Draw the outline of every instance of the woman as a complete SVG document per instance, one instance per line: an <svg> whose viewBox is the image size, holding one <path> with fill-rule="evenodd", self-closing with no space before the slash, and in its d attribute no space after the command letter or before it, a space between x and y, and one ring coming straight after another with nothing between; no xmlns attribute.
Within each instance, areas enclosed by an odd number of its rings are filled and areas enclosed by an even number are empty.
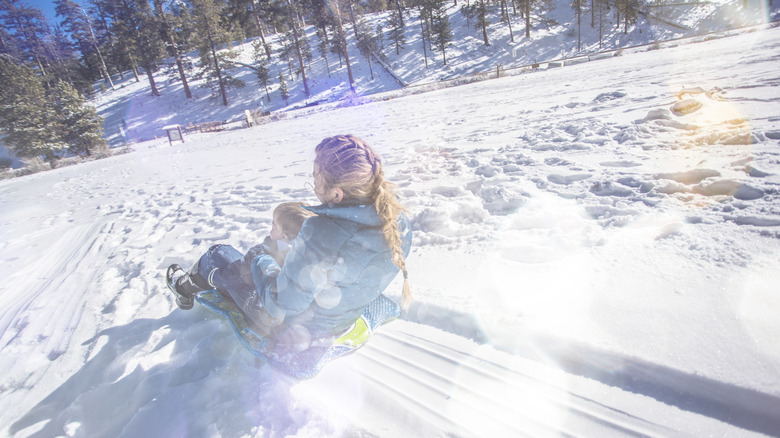
<svg viewBox="0 0 780 438"><path fill-rule="evenodd" d="M378 297L400 271L404 274L403 293L403 306L407 307L411 299L405 260L411 245L411 231L408 218L393 191L395 185L385 180L381 161L369 145L351 134L325 138L315 149L314 176L314 192L323 205L306 208L317 215L305 221L282 266L277 263L268 247L262 244L254 247L244 257L232 247L220 245L211 248L187 274L176 265L169 267L168 282L181 308L192 307L192 298L198 291L216 288L229 295L265 335L280 339L282 333L294 333L295 344L307 339L340 335L356 321L369 303ZM242 280L242 271L247 273L247 266L251 271L252 285Z"/></svg>

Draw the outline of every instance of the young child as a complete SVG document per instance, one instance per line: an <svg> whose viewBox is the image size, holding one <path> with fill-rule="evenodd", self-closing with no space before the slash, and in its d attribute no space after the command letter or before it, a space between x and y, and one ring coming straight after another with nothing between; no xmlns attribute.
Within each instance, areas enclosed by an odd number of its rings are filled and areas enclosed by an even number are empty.
<svg viewBox="0 0 780 438"><path fill-rule="evenodd" d="M255 288L250 266L255 257L264 253L271 255L280 267L284 264L284 259L290 249L290 243L296 238L302 227L305 220L316 215L303 207L308 205L300 202L285 202L275 208L272 215L272 228L269 235L264 239L263 243L250 248L244 256L244 261L234 271L232 285L237 288L249 287ZM212 271L204 280L209 283L198 286L192 283L189 276L174 275L176 271L181 270L180 265L171 265L168 270L167 279L170 290L175 291L177 283L181 283L179 279L188 284L179 284L179 287L191 289L207 289L214 286L211 283L211 276L216 270ZM190 309L194 304L194 294L185 295L175 292L177 305L184 310Z"/></svg>
<svg viewBox="0 0 780 438"><path fill-rule="evenodd" d="M296 238L302 227L305 220L316 215L304 208L307 204L299 202L286 202L277 206L274 210L272 216L272 227L269 235L264 240L263 244L255 246L249 250L245 256L245 261L250 262L259 254L261 245L266 245L271 250L271 254L279 265L282 266L284 262L284 258L290 249L289 244Z"/></svg>

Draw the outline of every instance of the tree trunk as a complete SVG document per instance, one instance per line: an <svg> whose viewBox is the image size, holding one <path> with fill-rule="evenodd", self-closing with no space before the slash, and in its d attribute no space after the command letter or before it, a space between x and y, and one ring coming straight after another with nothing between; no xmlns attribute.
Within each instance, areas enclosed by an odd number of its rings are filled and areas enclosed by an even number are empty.
<svg viewBox="0 0 780 438"><path fill-rule="evenodd" d="M486 46L490 46L486 29L487 22L486 24L487 19L486 16L487 14L485 5L484 0L481 0L481 7L480 5L481 10L480 15L481 13L481 20L483 35L484 43Z"/></svg>
<svg viewBox="0 0 780 438"><path fill-rule="evenodd" d="M403 9L401 5L401 0L396 0L396 3L399 15L401 30L405 27L403 15Z"/></svg>
<svg viewBox="0 0 780 438"><path fill-rule="evenodd" d="M502 7L505 7L506 11L506 16L509 30L510 34L510 42L514 42L513 33L511 22L511 17L509 13L508 7L506 7L506 3L505 0L502 0Z"/></svg>
<svg viewBox="0 0 780 438"><path fill-rule="evenodd" d="M603 2L600 1L599 4L599 48L603 47L602 46L603 36Z"/></svg>
<svg viewBox="0 0 780 438"><path fill-rule="evenodd" d="M217 75L220 92L222 96L223 100L223 105L228 107L228 100L226 95L226 91L222 77L222 73L220 67L215 49L213 41L212 42L210 38L210 45L212 53L213 61L215 66L215 70Z"/></svg>
<svg viewBox="0 0 780 438"><path fill-rule="evenodd" d="M530 39L530 30L531 26L530 17L530 4L531 0L525 0L525 4L524 5L525 9L526 31L526 37Z"/></svg>
<svg viewBox="0 0 780 438"><path fill-rule="evenodd" d="M426 69L428 68L428 64L427 53L425 38L425 30L423 20L420 21L421 28L422 44L424 52L424 56Z"/></svg>
<svg viewBox="0 0 780 438"><path fill-rule="evenodd" d="M578 35L578 39L577 52L581 51L581 16L582 12L581 7L581 1L583 0L576 0L578 1L577 6L578 4L577 13Z"/></svg>
<svg viewBox="0 0 780 438"><path fill-rule="evenodd" d="M171 48L171 51L178 69L184 90L186 98L191 99L192 95L187 81L183 63L177 48L176 43L164 13L162 5L162 0L154 0L155 5L163 25L163 32L166 37Z"/></svg>
<svg viewBox="0 0 780 438"><path fill-rule="evenodd" d="M115 88L113 82L111 79L101 53L98 46L91 23L89 22L89 18L82 7L82 12L84 16L86 22L89 28L92 41L93 44L97 53L106 79L109 83L113 91Z"/></svg>
<svg viewBox="0 0 780 438"><path fill-rule="evenodd" d="M349 8L350 18L353 25L353 32L354 30L356 40L359 39L358 35L356 19L355 18L353 9L352 4L352 0L348 0L348 4Z"/></svg>
<svg viewBox="0 0 780 438"><path fill-rule="evenodd" d="M310 92L304 66L302 53L298 36L297 24L297 19L295 11L294 4L292 0L290 0L288 5L289 9L289 15L290 17L296 51L298 59L303 80L305 93L307 98L310 96Z"/></svg>
<svg viewBox="0 0 780 438"><path fill-rule="evenodd" d="M344 33L343 26L340 13L337 2L333 2L335 3L335 11L337 20L337 24L339 35L339 37L344 48L344 55L346 63L351 92L355 93L354 79L352 73L351 66L348 54L348 50Z"/></svg>
<svg viewBox="0 0 780 438"><path fill-rule="evenodd" d="M160 94L156 86L156 83L153 77L152 67L148 64L144 66L144 70L145 68L147 74L151 89L151 94L154 96L160 96Z"/></svg>
<svg viewBox="0 0 780 438"><path fill-rule="evenodd" d="M271 54L270 49L266 42L264 35L264 32L257 5L256 5L254 0L252 0L252 5L253 15L255 19L256 25L258 29L260 38L267 56L267 59L270 63L271 59Z"/></svg>
<svg viewBox="0 0 780 438"><path fill-rule="evenodd" d="M624 34L627 34L628 20L628 10L625 10L623 16L624 14ZM626 6L628 6L627 4Z"/></svg>
<svg viewBox="0 0 780 438"><path fill-rule="evenodd" d="M133 71L136 82L140 82L140 77L137 64L134 59L132 55L128 54L129 61L130 60L132 72Z"/></svg>

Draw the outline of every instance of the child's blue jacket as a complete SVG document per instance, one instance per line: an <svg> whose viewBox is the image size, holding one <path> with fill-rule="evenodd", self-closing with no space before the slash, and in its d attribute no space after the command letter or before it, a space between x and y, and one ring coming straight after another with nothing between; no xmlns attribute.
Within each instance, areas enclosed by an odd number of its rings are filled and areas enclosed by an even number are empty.
<svg viewBox="0 0 780 438"><path fill-rule="evenodd" d="M277 319L283 319L286 325L306 327L313 337L339 334L350 327L360 316L365 306L380 295L400 270L392 261L391 251L381 231L381 221L373 205L339 206L321 206L307 208L318 215L306 220L298 236L294 241L282 267L269 254L261 254L252 261L251 269L259 301L268 314ZM404 256L409 254L412 237L408 216L403 212L398 218Z"/></svg>

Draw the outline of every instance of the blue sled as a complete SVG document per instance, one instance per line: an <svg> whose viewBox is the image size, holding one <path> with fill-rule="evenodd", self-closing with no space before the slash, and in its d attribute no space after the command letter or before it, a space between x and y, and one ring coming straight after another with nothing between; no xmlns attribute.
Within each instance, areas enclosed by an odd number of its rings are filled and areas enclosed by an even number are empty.
<svg viewBox="0 0 780 438"><path fill-rule="evenodd" d="M355 351L365 344L378 327L400 316L400 306L394 301L383 294L378 297L368 305L361 316L348 332L337 338L332 338L312 340L311 346L305 350L288 352L275 348L273 340L262 336L254 329L253 323L249 320L232 300L225 298L213 289L198 293L196 300L203 306L227 319L242 345L251 353L258 358L296 379L305 379L314 377L320 372L325 364L338 357Z"/></svg>

